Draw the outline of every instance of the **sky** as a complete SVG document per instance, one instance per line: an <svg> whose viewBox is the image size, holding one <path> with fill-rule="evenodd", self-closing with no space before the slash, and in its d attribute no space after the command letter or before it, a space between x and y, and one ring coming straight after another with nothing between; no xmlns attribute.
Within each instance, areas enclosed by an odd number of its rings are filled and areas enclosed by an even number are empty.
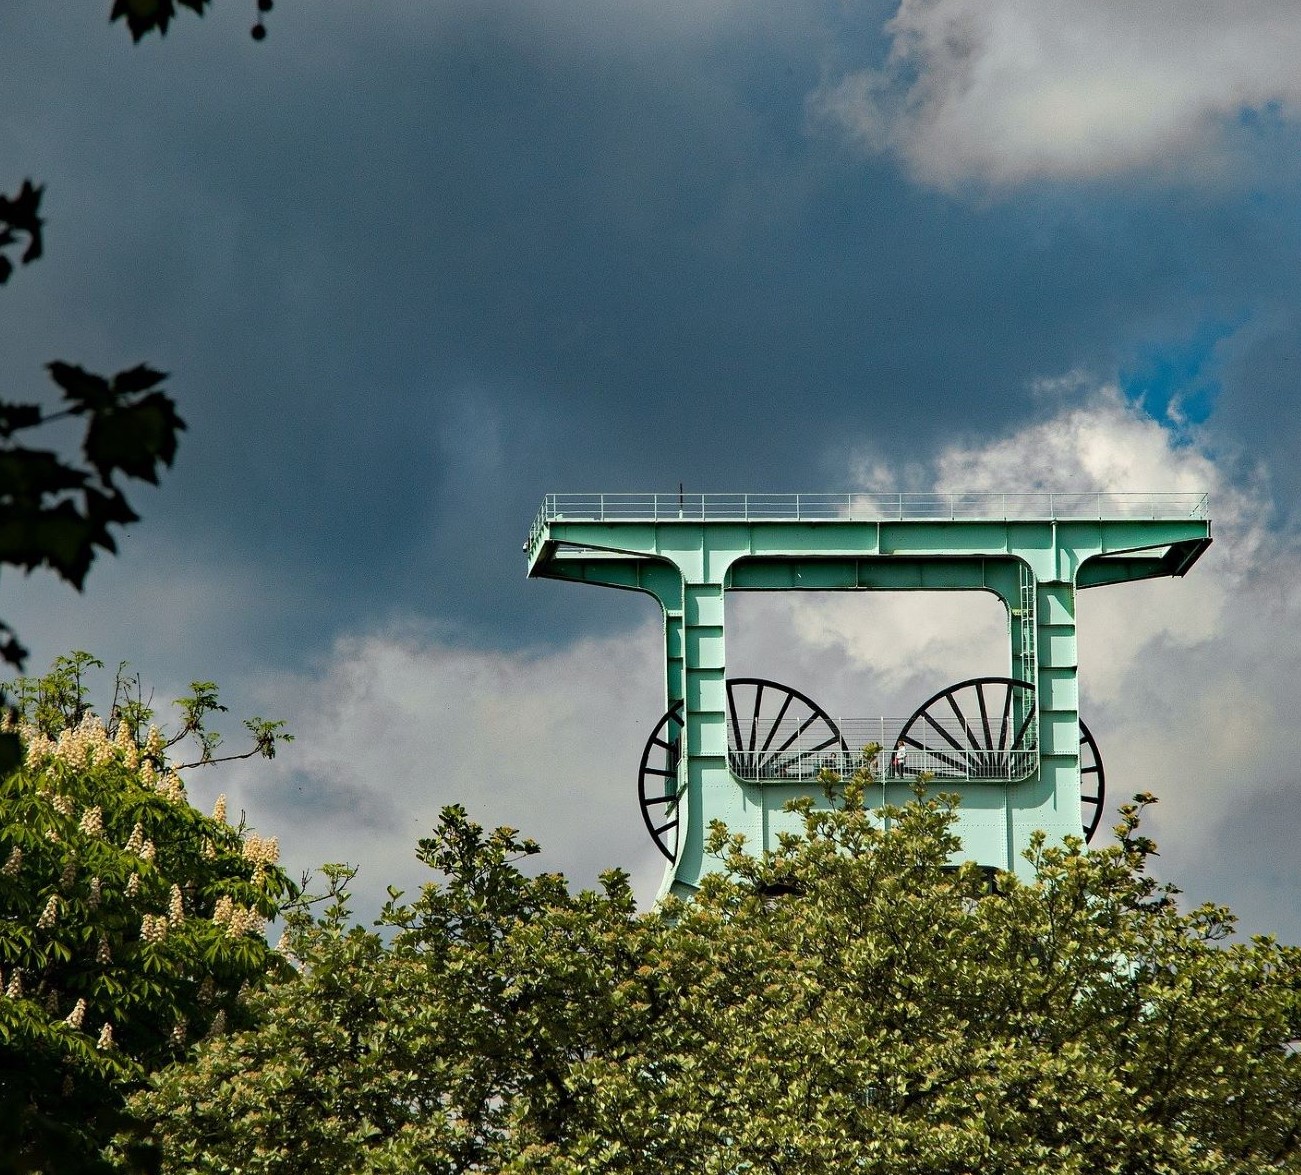
<svg viewBox="0 0 1301 1175"><path fill-rule="evenodd" d="M162 708L193 680L216 680L229 707L228 748L239 749L239 716L282 717L297 737L277 758L190 774L190 795L203 807L224 791L298 871L341 859L359 865L358 912L374 910L385 886L425 880L412 851L448 802L539 839L542 865L589 885L605 867L624 867L649 901L661 871L636 809L636 762L663 708L659 619L649 598L525 578L520 545L546 491L1206 490L1216 542L1187 578L1105 588L1079 597L1082 714L1100 743L1112 802L1151 790L1159 877L1239 912L1243 929L1301 942L1300 512L1301 214L1301 7L1283 0L901 0L621 0L277 0L263 43L249 39L255 4L225 0L134 47L104 1L11 0L0 8L0 192L31 178L46 185L46 256L0 290L6 397L42 396L53 358L108 372L146 360L163 368L188 427L173 471L132 497L142 517L76 593L46 574L0 578L0 612L32 650L32 670L75 648L139 672ZM731 600L728 671L785 680L837 715L901 715L953 680L1007 671L1002 615L984 596L799 595Z"/></svg>

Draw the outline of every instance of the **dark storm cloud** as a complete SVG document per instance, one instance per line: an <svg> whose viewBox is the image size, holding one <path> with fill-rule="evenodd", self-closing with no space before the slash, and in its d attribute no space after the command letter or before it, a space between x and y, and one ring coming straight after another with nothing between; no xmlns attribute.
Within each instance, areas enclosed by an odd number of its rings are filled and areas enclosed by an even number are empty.
<svg viewBox="0 0 1301 1175"><path fill-rule="evenodd" d="M1298 245L1290 203L1264 196L1245 214L1221 196L1112 189L1083 202L1059 188L983 205L918 191L888 165L861 160L807 116L804 103L840 33L828 12L775 22L760 8L697 31L676 29L639 43L540 34L546 15L497 5L412 20L389 8L278 15L273 40L254 47L230 19L178 27L171 41L133 49L83 16L9 15L10 37L60 66L17 94L11 133L8 155L50 183L51 253L41 285L7 293L21 330L41 345L10 344L30 365L69 348L120 363L150 355L173 370L193 431L153 525L232 547L354 610L424 605L500 636L504 604L522 602L518 540L543 490L560 486L777 488L837 483L846 453L864 442L926 451L948 436L997 429L1023 412L1033 378L1082 366L1108 371L1153 339L1183 339L1213 315L1237 319L1274 297Z"/></svg>
<svg viewBox="0 0 1301 1175"><path fill-rule="evenodd" d="M161 491L142 496L143 523L77 600L37 579L6 589L9 611L42 660L75 644L126 657L181 689L192 675L249 683L256 665L328 679L335 637L381 630L395 616L433 617L446 644L494 652L548 644L561 660L575 634L623 633L652 617L644 600L524 581L520 542L546 489L839 489L872 453L923 462L948 444L1004 437L1046 415L1039 382L1076 371L1125 376L1154 412L1213 387L1205 430L1225 468L1246 477L1258 456L1273 467L1279 525L1295 525L1295 372L1301 309L1296 125L1267 104L1240 121L1238 167L1080 177L1073 160L993 192L920 187L890 156L864 156L819 112L810 96L847 73L884 62L891 6L639 2L606 11L572 0L467 5L283 1L261 46L247 39L248 9L222 0L208 20L179 19L167 40L133 47L97 6L21 2L0 10L7 68L0 80L0 191L30 175L48 184L48 257L0 291L0 339L13 396L42 385L41 364L56 356L108 369L150 359L167 368L191 429ZM321 813L346 810L351 792L324 768L316 773ZM1001 141L989 132L956 158L995 159ZM456 783L472 772L477 743L457 759ZM1052 402L1097 390L1087 379ZM927 138L929 167L946 162Z"/></svg>

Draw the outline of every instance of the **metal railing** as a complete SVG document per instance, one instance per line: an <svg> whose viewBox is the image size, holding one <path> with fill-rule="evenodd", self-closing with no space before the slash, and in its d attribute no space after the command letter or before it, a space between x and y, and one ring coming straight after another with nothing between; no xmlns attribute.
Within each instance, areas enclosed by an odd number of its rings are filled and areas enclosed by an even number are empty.
<svg viewBox="0 0 1301 1175"><path fill-rule="evenodd" d="M1180 519L1208 517L1208 496L1204 493L1162 492L992 493L676 493L548 493L530 531L526 550L531 554L548 523L555 521L774 521L789 522L864 521Z"/></svg>
<svg viewBox="0 0 1301 1175"><path fill-rule="evenodd" d="M826 745L827 729L822 725L803 731L798 720L787 719L775 725L762 724L761 746L737 747L729 730L729 767L741 779L758 783L813 782L825 768L846 777L865 765L877 780L912 781L925 772L939 782L1010 782L1025 779L1036 771L1039 759L1034 746L1007 747L1014 737L1010 720L1005 731L992 730L986 747L984 729L965 728L954 720L913 725L913 739L922 746L907 746L901 765L893 753L908 720L886 717L836 719L836 726L848 750ZM868 757L863 751L871 743L880 748Z"/></svg>
<svg viewBox="0 0 1301 1175"><path fill-rule="evenodd" d="M1032 748L1012 751L957 751L947 748L910 749L903 764L896 764L891 753L883 750L869 757L860 752L823 751L775 760L765 759L754 752L728 750L729 767L738 777L749 782L766 783L809 783L818 779L825 769L847 778L862 766L867 766L876 781L911 782L926 774L936 783L953 782L1008 783L1026 779L1037 769L1037 754Z"/></svg>

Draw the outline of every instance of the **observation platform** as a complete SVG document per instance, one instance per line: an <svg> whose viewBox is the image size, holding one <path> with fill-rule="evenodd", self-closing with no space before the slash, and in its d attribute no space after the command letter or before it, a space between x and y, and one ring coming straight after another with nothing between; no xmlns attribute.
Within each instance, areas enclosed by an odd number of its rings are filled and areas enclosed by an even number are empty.
<svg viewBox="0 0 1301 1175"><path fill-rule="evenodd" d="M646 828L669 863L664 887L689 891L712 865L703 857L703 832L714 818L747 835L757 851L774 847L778 833L795 827L781 806L794 795L816 793L819 770L852 771L866 742L881 743L889 760L872 763L884 803L908 799L908 784L922 771L963 797L958 829L967 855L996 868L1017 869L1032 832L1041 828L1053 838L1092 832L1103 809L1102 766L1093 737L1079 720L1075 623L1077 590L1187 573L1211 543L1208 499L1202 493L673 493L548 493L523 544L529 575L645 592L659 600L664 616L666 711L645 746L638 782ZM725 599L729 591L983 590L996 594L1006 607L1009 654L1004 676L975 679L942 689L907 720L832 719L805 694L770 681L727 678L724 631ZM902 743L903 765L891 752Z"/></svg>

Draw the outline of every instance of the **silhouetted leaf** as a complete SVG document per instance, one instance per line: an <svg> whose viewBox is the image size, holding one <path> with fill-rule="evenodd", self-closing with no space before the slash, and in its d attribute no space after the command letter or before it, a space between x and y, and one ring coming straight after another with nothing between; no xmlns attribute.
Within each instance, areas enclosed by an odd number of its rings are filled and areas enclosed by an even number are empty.
<svg viewBox="0 0 1301 1175"><path fill-rule="evenodd" d="M0 402L0 437L8 438L16 431L37 426L42 422L43 416L40 406L33 404L12 404Z"/></svg>
<svg viewBox="0 0 1301 1175"><path fill-rule="evenodd" d="M140 364L135 367L121 371L113 377L112 388L118 395L137 393L154 388L166 378L166 373L158 371L145 364Z"/></svg>
<svg viewBox="0 0 1301 1175"><path fill-rule="evenodd" d="M8 502L38 505L46 496L82 488L87 482L86 474L67 465L52 451L18 448L9 450L0 450L0 504Z"/></svg>
<svg viewBox="0 0 1301 1175"><path fill-rule="evenodd" d="M114 398L109 383L103 377L86 371L81 367L58 361L46 365L51 377L65 393L65 397L79 410L94 410L112 403Z"/></svg>
<svg viewBox="0 0 1301 1175"><path fill-rule="evenodd" d="M143 36L156 29L163 36L176 12L175 0L115 0L111 12L110 21L125 19L133 40L138 42ZM211 0L179 0L182 6L201 15Z"/></svg>
<svg viewBox="0 0 1301 1175"><path fill-rule="evenodd" d="M185 427L170 399L161 393L154 392L134 404L96 413L89 424L84 445L86 458L106 482L118 471L128 476L156 484L159 462L170 466L176 452L177 432Z"/></svg>
<svg viewBox="0 0 1301 1175"><path fill-rule="evenodd" d="M0 284L4 284L13 271L13 265L1 252L24 236L27 238L27 245L20 259L23 264L28 264L40 257L43 250L42 219L38 214L43 188L32 184L30 180L25 180L17 196L11 198L0 194Z"/></svg>
<svg viewBox="0 0 1301 1175"><path fill-rule="evenodd" d="M7 663L17 668L21 667L29 651L19 643L11 627L6 624L0 623L0 656ZM11 768L4 766L4 747L0 744L0 778ZM2 691L0 693L0 708L5 704Z"/></svg>

